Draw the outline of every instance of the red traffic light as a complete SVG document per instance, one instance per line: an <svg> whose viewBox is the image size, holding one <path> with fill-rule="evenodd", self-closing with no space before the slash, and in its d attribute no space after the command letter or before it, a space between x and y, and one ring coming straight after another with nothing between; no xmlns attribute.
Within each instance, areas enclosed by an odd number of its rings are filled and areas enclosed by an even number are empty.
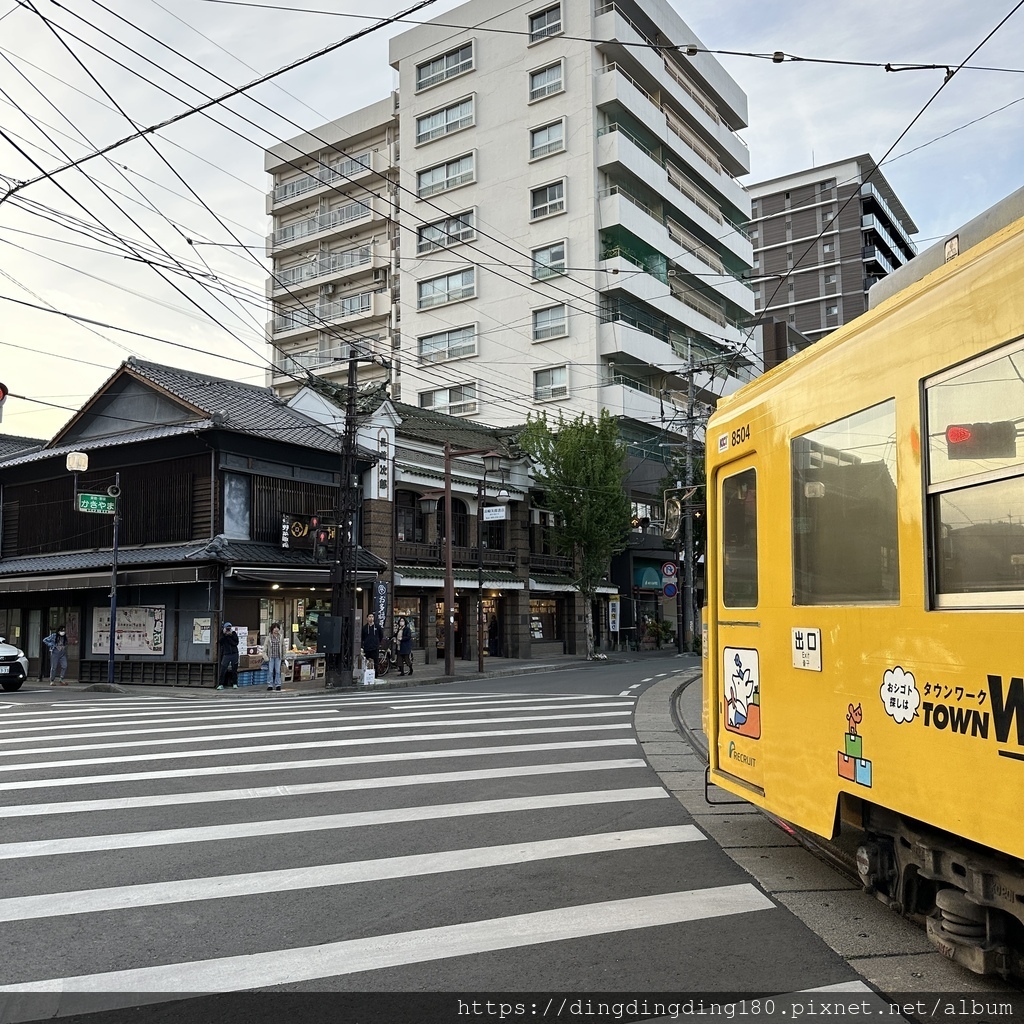
<svg viewBox="0 0 1024 1024"><path fill-rule="evenodd" d="M1017 425L1012 421L997 421L947 425L945 433L947 448L947 456L950 460L1008 458L1014 458L1017 454Z"/></svg>
<svg viewBox="0 0 1024 1024"><path fill-rule="evenodd" d="M0 383L0 404L8 397L9 390L5 384Z"/></svg>
<svg viewBox="0 0 1024 1024"><path fill-rule="evenodd" d="M316 514L309 517L308 525L310 533L315 533L320 524L320 518Z"/></svg>
<svg viewBox="0 0 1024 1024"><path fill-rule="evenodd" d="M317 531L316 538L316 543L319 545L327 545L329 538L329 531L326 529L321 529Z"/></svg>

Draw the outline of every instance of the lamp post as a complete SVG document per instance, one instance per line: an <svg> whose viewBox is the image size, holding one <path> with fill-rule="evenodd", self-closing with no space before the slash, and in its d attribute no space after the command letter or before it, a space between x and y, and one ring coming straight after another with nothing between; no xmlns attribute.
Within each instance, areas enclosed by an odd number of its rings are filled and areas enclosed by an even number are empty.
<svg viewBox="0 0 1024 1024"><path fill-rule="evenodd" d="M477 489L477 538L478 572L477 631L478 663L478 672L484 672L484 630L483 607L483 532L482 528L484 503L488 473L495 473L500 467L500 455L494 452L490 452L483 455L484 472ZM509 497L508 493L503 487L496 496L502 507L508 504Z"/></svg>

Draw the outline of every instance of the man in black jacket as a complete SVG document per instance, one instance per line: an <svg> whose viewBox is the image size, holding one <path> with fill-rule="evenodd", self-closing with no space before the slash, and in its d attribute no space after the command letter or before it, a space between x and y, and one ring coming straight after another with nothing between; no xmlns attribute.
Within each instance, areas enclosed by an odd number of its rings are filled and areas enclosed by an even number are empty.
<svg viewBox="0 0 1024 1024"><path fill-rule="evenodd" d="M363 653L375 669L379 652L381 634L373 613L369 613L362 631L362 639L361 644Z"/></svg>
<svg viewBox="0 0 1024 1024"><path fill-rule="evenodd" d="M220 658L219 665L219 677L217 689L234 688L237 682L239 658L239 639L230 622L225 622L220 638L219 647Z"/></svg>

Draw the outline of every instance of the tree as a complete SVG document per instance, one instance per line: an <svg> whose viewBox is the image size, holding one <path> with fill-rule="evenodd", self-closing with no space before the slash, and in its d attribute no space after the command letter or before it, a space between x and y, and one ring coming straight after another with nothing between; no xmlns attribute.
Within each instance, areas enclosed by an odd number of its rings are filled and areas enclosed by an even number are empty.
<svg viewBox="0 0 1024 1024"><path fill-rule="evenodd" d="M630 527L630 500L623 486L626 473L626 449L616 421L605 409L597 420L583 414L570 421L561 416L553 429L545 417L530 419L520 439L521 445L535 463L535 478L545 493L545 505L557 517L554 538L557 549L573 558L576 586L583 598L588 659L594 658L594 636L592 605L598 586L608 571L611 557L624 550Z"/></svg>

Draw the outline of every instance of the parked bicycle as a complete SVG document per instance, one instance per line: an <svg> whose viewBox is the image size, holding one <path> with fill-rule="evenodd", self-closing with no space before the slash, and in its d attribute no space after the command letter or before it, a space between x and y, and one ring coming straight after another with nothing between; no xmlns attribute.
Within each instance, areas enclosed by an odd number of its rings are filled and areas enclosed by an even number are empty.
<svg viewBox="0 0 1024 1024"><path fill-rule="evenodd" d="M390 670L398 662L398 643L396 638L394 637L382 642L377 655L375 670L377 676L386 676Z"/></svg>

